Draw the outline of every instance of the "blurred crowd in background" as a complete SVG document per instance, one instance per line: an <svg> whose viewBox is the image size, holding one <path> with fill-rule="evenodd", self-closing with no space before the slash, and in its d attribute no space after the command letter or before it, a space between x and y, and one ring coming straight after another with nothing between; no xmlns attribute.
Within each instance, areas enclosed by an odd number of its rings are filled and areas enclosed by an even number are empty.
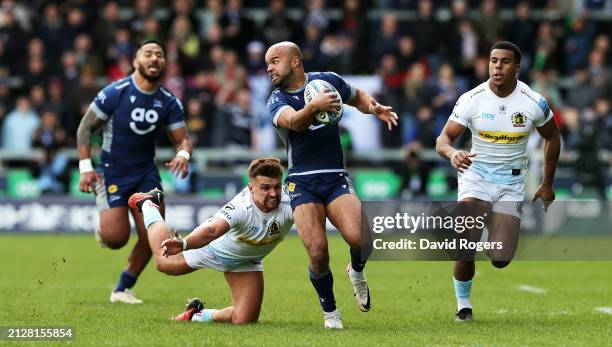
<svg viewBox="0 0 612 347"><path fill-rule="evenodd" d="M271 90L263 56L269 44L286 40L294 41L302 47L306 71L334 71L344 76L374 76L379 83L378 97L380 102L393 106L401 117L400 126L389 134L381 128L377 148L406 148L406 163L396 170L403 176L418 172L423 175L432 164L418 160L420 149L433 147L437 136L459 96L488 78L488 52L494 42L505 38L515 43L523 50L521 79L547 99L562 132L564 151L577 150L584 154L577 165L591 172L601 171L601 186L605 189L605 166L595 157L599 149L612 149L612 82L611 65L612 1L514 0L369 0L242 1L238 0L114 1L18 1L4 0L0 7L0 150L26 151L41 147L47 155L40 170L44 172L61 172L68 161L64 158L50 160L57 149L75 146L76 130L82 115L98 91L106 84L131 74L134 48L142 39L157 39L165 45L167 65L163 84L185 104L186 120L196 148L235 146L266 152L279 147L264 105ZM358 132L346 141L347 149L360 137ZM164 137L160 137L160 145L169 145ZM362 129L366 135L373 129Z"/></svg>

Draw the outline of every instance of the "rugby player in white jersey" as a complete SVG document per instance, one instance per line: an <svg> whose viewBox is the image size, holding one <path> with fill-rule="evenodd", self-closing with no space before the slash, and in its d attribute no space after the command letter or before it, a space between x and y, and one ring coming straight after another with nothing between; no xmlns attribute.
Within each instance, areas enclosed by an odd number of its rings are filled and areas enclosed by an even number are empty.
<svg viewBox="0 0 612 347"><path fill-rule="evenodd" d="M146 193L136 193L129 198L129 206L142 212L150 245L158 270L169 275L183 275L202 268L208 268L223 272L231 291L233 305L222 309L206 309L200 299L193 299L188 305L186 311L176 317L175 320L210 322L224 322L238 324L256 322L259 316L264 291L263 266L262 259L274 249L290 230L293 224L292 212L287 195L283 194L281 181L283 169L278 158L261 158L252 161L248 169L249 185L237 195L211 218L196 228L183 239L175 232L174 238L169 238L170 231L159 212L159 205L163 199L163 193L157 189Z"/></svg>
<svg viewBox="0 0 612 347"><path fill-rule="evenodd" d="M545 163L543 180L531 200L541 198L546 210L555 198L553 184L560 148L559 133L551 111L545 99L518 79L520 70L521 52L517 46L507 40L494 44L490 52L489 67L489 79L459 98L449 119L437 140L436 150L444 158L449 160L458 173L458 199L461 211L476 216L486 216L490 242L502 242L502 249L489 250L488 255L495 267L500 268L507 266L514 255L518 239L525 188L525 177L527 166L527 142L530 134L535 128L544 139L544 153ZM472 306L470 300L471 287L475 269L475 263L472 258L455 260L453 272L458 309L456 315L456 321L472 321ZM453 142L462 135L467 126L473 135L471 152L453 148ZM480 241L480 231L468 235L472 241Z"/></svg>

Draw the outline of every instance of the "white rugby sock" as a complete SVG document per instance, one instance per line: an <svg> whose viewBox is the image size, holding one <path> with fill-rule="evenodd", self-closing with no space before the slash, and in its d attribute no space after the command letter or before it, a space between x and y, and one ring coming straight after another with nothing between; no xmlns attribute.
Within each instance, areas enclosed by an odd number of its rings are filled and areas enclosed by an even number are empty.
<svg viewBox="0 0 612 347"><path fill-rule="evenodd" d="M150 225L156 222L161 222L164 220L159 212L158 206L150 200L145 200L142 206L142 210L145 228L149 228Z"/></svg>

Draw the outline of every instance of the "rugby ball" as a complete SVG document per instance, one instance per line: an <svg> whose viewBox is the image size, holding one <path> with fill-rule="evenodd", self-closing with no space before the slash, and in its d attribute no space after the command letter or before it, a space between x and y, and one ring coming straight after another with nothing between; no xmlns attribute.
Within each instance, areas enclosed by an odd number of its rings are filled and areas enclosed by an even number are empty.
<svg viewBox="0 0 612 347"><path fill-rule="evenodd" d="M341 97L339 93L331 84L326 81L318 79L316 79L309 82L306 86L304 92L304 99L307 104L316 97L320 93L326 91L335 93L341 101ZM343 109L341 106L338 114L331 112L320 112L315 115L315 120L321 124L329 125L338 123L342 117Z"/></svg>

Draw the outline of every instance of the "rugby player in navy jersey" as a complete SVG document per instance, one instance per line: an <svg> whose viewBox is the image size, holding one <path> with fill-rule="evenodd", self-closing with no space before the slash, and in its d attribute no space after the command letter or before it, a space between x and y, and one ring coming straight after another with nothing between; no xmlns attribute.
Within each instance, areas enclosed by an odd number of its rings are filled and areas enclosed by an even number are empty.
<svg viewBox="0 0 612 347"><path fill-rule="evenodd" d="M367 93L349 85L339 76L332 72L305 72L300 48L292 42L281 42L270 47L265 56L268 74L275 88L268 101L268 112L288 151L289 172L285 181L290 198L296 227L310 258L310 279L319 297L324 314L324 327L331 329L342 329L343 325L335 303L333 291L333 279L329 264L328 248L325 227L327 217L349 245L351 261L347 270L358 307L363 313L370 310L370 292L363 272L366 256L361 254L361 203L355 194L350 180L344 166L342 149L340 144L338 124L319 124L314 118L316 113L324 111L337 113L343 103L356 107L360 112L374 114L391 129L397 125L397 116L391 107L382 105ZM307 104L304 100L304 90L307 83L316 79L326 80L340 93L341 100L331 91L320 93Z"/></svg>
<svg viewBox="0 0 612 347"><path fill-rule="evenodd" d="M100 222L96 229L96 238L101 245L113 249L119 249L129 241L130 229L128 199L135 192L148 191L161 186L160 176L155 160L155 140L160 130L164 127L177 152L176 156L165 165L177 176L184 177L189 173L188 165L192 148L184 120L184 111L180 101L162 86L160 82L166 65L164 49L158 41L146 40L138 46L133 63L134 73L126 78L113 82L98 93L81 120L77 133L77 145L79 154L80 188L82 192L95 193ZM129 257L127 266L121 274L117 285L111 293L110 301L132 304L141 304L141 300L135 297L131 289L151 257L146 231L141 214L132 211L137 230L138 240ZM96 173L90 159L90 140L92 132L102 128L103 140L99 166ZM163 202L160 208L163 214L164 208Z"/></svg>

